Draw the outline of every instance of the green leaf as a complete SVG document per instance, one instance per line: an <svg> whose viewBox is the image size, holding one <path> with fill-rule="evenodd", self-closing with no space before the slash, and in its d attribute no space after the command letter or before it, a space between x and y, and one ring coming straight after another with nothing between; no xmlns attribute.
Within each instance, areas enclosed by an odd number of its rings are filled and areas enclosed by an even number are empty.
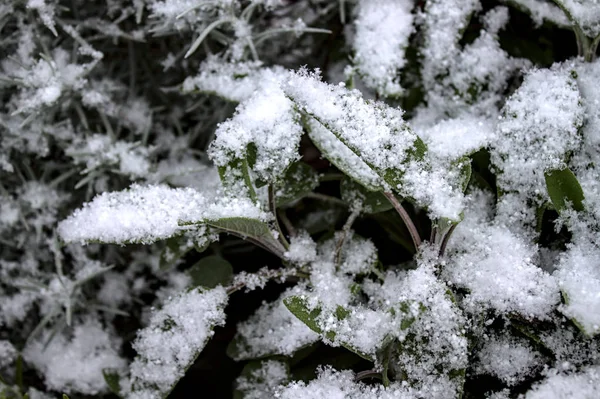
<svg viewBox="0 0 600 399"><path fill-rule="evenodd" d="M471 178L472 172L472 168L470 160L467 156L459 160L457 164L460 168L460 182L461 188L463 193L465 193L468 187Z"/></svg>
<svg viewBox="0 0 600 399"><path fill-rule="evenodd" d="M370 191L366 189L361 185L349 178L345 177L340 183L341 198L346 202L351 205L356 201L360 201L362 204L362 208L364 212L373 214L383 212L392 209L392 206L390 202L381 191Z"/></svg>
<svg viewBox="0 0 600 399"><path fill-rule="evenodd" d="M324 333L319 325L318 320L323 311L322 306L317 306L313 309L310 309L306 300L297 296L291 296L284 299L284 303L291 313L295 315L300 320L307 325L310 329L323 336L330 341L334 341L336 337L336 332L331 330ZM371 356L360 351L348 344L342 341L341 345L347 349L370 361L375 361ZM339 320L345 319L351 312L339 305L334 312L334 316Z"/></svg>
<svg viewBox="0 0 600 399"><path fill-rule="evenodd" d="M584 199L584 193L577 179L571 170L567 168L560 170L558 169L545 172L545 180L548 193L555 208L559 214L569 209L569 203L575 211L583 211L584 207L583 203Z"/></svg>
<svg viewBox="0 0 600 399"><path fill-rule="evenodd" d="M69 399L69 398L66 394L62 394L62 399Z"/></svg>
<svg viewBox="0 0 600 399"><path fill-rule="evenodd" d="M319 184L319 177L312 167L302 162L295 162L287 170L282 182L278 183L276 187L275 197L278 206L287 204L302 198L313 191Z"/></svg>
<svg viewBox="0 0 600 399"><path fill-rule="evenodd" d="M102 373L105 381L109 388L111 392L118 396L120 396L121 389L120 384L120 375L115 371L111 369L103 369Z"/></svg>
<svg viewBox="0 0 600 399"><path fill-rule="evenodd" d="M233 273L233 269L230 263L226 260L219 256L212 255L203 258L186 271L191 278L193 287L198 287L200 286L211 289L219 285L226 286L232 281Z"/></svg>
<svg viewBox="0 0 600 399"><path fill-rule="evenodd" d="M268 224L259 220L255 219L239 217L225 218L204 221L207 225L238 236L260 245L277 255L282 257L285 250L279 241L275 239Z"/></svg>

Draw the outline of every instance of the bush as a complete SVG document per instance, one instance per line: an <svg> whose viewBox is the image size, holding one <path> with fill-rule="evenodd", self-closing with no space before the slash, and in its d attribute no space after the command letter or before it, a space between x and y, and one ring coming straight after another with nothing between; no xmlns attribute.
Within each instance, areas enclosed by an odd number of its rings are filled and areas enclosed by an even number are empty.
<svg viewBox="0 0 600 399"><path fill-rule="evenodd" d="M481 0L215 0L71 0L26 0L0 4L1 38L0 198L0 398L99 397L156 398L189 396L188 389L207 397L266 398L600 398L600 134L600 61L595 61L600 35L600 3L596 0Z"/></svg>

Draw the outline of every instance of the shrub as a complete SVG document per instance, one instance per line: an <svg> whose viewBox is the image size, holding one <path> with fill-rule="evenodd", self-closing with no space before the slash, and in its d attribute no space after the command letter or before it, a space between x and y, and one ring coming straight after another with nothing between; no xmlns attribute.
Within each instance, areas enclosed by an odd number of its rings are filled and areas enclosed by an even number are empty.
<svg viewBox="0 0 600 399"><path fill-rule="evenodd" d="M153 398L176 397L186 388L205 396L251 398L600 398L600 172L600 61L595 60L600 37L600 3L596 0L513 0L504 2L469 0L216 0L81 1L29 0L0 4L2 38L0 146L0 398L95 397Z"/></svg>

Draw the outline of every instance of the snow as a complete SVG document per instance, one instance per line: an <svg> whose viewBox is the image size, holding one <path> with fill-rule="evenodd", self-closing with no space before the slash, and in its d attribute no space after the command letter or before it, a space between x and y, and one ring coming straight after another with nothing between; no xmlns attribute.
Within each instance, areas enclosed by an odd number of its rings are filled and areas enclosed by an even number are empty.
<svg viewBox="0 0 600 399"><path fill-rule="evenodd" d="M496 377L509 386L514 386L533 374L542 365L542 359L539 353L535 352L527 343L508 336L503 336L499 337L493 337L484 343L482 348L478 351L479 362L476 368L477 373L488 374Z"/></svg>
<svg viewBox="0 0 600 399"><path fill-rule="evenodd" d="M370 166L366 163L340 140L327 128L314 118L308 118L307 124L308 128L308 134L311 139L326 157L331 162L342 171L367 188L374 191L381 187L385 184L380 177L372 170Z"/></svg>
<svg viewBox="0 0 600 399"><path fill-rule="evenodd" d="M100 194L59 224L58 233L65 242L82 242L97 241L109 243L121 243L134 242L149 243L179 234L190 227L181 225L187 223L200 223L206 220L217 220L221 218L242 217L251 218L266 221L269 216L248 199L242 198L223 198L211 203L199 192L190 188L170 188L164 185L153 185L143 186L135 184L125 191Z"/></svg>
<svg viewBox="0 0 600 399"><path fill-rule="evenodd" d="M448 249L448 259L444 269L445 276L453 285L468 289L464 305L472 312L481 311L482 308L490 308L502 314L516 312L527 318L547 319L560 300L557 281L550 275L536 265L537 247L514 233L497 221L485 221L489 217L478 202L485 202L485 194L479 193L471 196L471 203L465 211L466 218L456 228ZM479 207L479 211L472 208Z"/></svg>
<svg viewBox="0 0 600 399"><path fill-rule="evenodd" d="M555 274L565 298L565 304L560 306L561 312L567 316L574 319L587 335L592 336L600 333L600 248L592 243L581 243L572 246L561 257L558 269Z"/></svg>
<svg viewBox="0 0 600 399"><path fill-rule="evenodd" d="M555 373L550 372L547 378L542 382L537 384L525 395L525 399L585 399L598 397L600 394L600 366L585 367L581 372L570 374Z"/></svg>
<svg viewBox="0 0 600 399"><path fill-rule="evenodd" d="M302 231L297 233L294 237L291 237L289 249L284 253L285 258L296 264L302 265L315 260L317 256L317 245L306 231Z"/></svg>
<svg viewBox="0 0 600 399"><path fill-rule="evenodd" d="M216 166L225 167L235 160L244 159L248 156L248 147L251 143L256 149L256 158L252 167L257 176L266 182L273 182L281 178L288 167L299 158L298 150L302 129L299 123L299 117L294 108L293 103L289 100L276 82L263 83L261 90L257 91L236 109L236 114L229 120L220 124L215 133L216 137L210 148L210 156Z"/></svg>
<svg viewBox="0 0 600 399"><path fill-rule="evenodd" d="M17 352L11 343L7 340L0 340L0 370L8 367L16 360L17 356Z"/></svg>
<svg viewBox="0 0 600 399"><path fill-rule="evenodd" d="M354 62L365 84L369 87L376 90L380 93L388 96L399 95L403 92L400 85L398 72L405 66L405 50L408 45L408 40L413 30L413 2L409 0L360 0L355 10L357 16L355 21L356 31L353 43L354 53Z"/></svg>
<svg viewBox="0 0 600 399"><path fill-rule="evenodd" d="M163 305L162 309L153 312L148 326L139 331L133 346L138 355L130 367L131 389L126 396L130 398L146 398L166 396L176 382L180 379L213 334L213 326L224 325L225 319L224 308L228 300L225 289L219 286L211 290L194 289L170 299Z"/></svg>
<svg viewBox="0 0 600 399"><path fill-rule="evenodd" d="M531 17L537 26L541 26L544 21L549 21L561 27L570 27L571 24L564 12L557 6L554 3L543 0L511 0L529 13Z"/></svg>
<svg viewBox="0 0 600 399"><path fill-rule="evenodd" d="M289 372L287 364L283 362L275 360L268 360L261 363L259 368L252 370L249 376L242 375L236 379L236 390L243 392L246 399L271 399L277 387L281 384L287 382Z"/></svg>
<svg viewBox="0 0 600 399"><path fill-rule="evenodd" d="M88 319L74 327L71 335L64 332L52 337L52 331L45 331L40 338L30 343L23 352L23 358L43 375L46 386L51 389L68 393L75 392L81 394L93 395L106 392L108 388L104 380L102 372L105 369L114 369L121 372L126 366L126 361L119 356L120 340L107 332L96 320Z"/></svg>
<svg viewBox="0 0 600 399"><path fill-rule="evenodd" d="M580 26L584 33L591 38L595 38L600 35L600 1L596 0L556 0L566 8L571 15L575 23Z"/></svg>
<svg viewBox="0 0 600 399"><path fill-rule="evenodd" d="M335 134L338 138L364 161L381 174L386 171L400 169L409 156L409 151L418 137L408 127L404 121L402 111L388 106L382 103L369 103L364 100L358 91L351 91L340 85L330 85L321 81L318 73L310 73L304 70L291 75L283 86L283 91L304 111L312 116Z"/></svg>
<svg viewBox="0 0 600 399"><path fill-rule="evenodd" d="M277 66L272 68L265 67L259 62L236 62L238 63L226 62L221 58L214 56L209 56L200 66L198 75L187 77L182 84L182 89L184 93L190 93L196 91L211 93L217 95L230 101L241 102L251 97L254 92L260 89L265 82L276 81L281 80L288 73L282 68Z"/></svg>
<svg viewBox="0 0 600 399"><path fill-rule="evenodd" d="M259 358L274 355L290 356L300 349L318 341L319 336L292 314L283 303L283 299L299 293L299 289L289 289L280 296L276 301L269 303L263 303L259 309L247 320L237 324L237 333L234 339L235 344L234 360L240 360Z"/></svg>
<svg viewBox="0 0 600 399"><path fill-rule="evenodd" d="M551 69L536 69L527 74L522 85L508 100L503 109L502 116L497 126L497 138L491 151L492 161L497 170L497 184L503 193L514 193L519 197L506 203L506 209L499 208L499 213L508 215L522 209L528 217L523 218L527 223L522 223L505 220L506 225L513 227L525 224L531 230L536 206L540 206L548 201L544 172L565 167L568 154L578 150L582 144L579 130L583 123L584 109L572 66L568 65L556 65ZM521 202L520 206L512 206ZM529 201L533 205L526 205Z"/></svg>

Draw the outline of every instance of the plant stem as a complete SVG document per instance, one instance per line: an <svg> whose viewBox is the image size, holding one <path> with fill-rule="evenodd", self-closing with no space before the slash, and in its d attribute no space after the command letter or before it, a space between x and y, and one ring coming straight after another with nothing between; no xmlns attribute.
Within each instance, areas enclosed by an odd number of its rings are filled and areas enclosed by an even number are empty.
<svg viewBox="0 0 600 399"><path fill-rule="evenodd" d="M277 214L279 218L285 227L290 237L295 237L297 234L296 230L291 222L287 216L284 210L278 208L277 213Z"/></svg>
<svg viewBox="0 0 600 399"><path fill-rule="evenodd" d="M335 261L336 267L340 267L339 266L341 262L341 257L342 249L348 233L352 226L354 222L360 214L360 208L356 208L358 209L354 209L348 218L342 229L342 234L336 244L335 253Z"/></svg>
<svg viewBox="0 0 600 399"><path fill-rule="evenodd" d="M367 378L373 378L382 379L382 374L378 371L375 369L370 369L372 370L367 370L359 372L356 375L354 381L357 382Z"/></svg>
<svg viewBox="0 0 600 399"><path fill-rule="evenodd" d="M336 197L331 196L323 194L311 192L305 196L309 198L323 201L345 206L349 205L348 204L342 200Z"/></svg>
<svg viewBox="0 0 600 399"><path fill-rule="evenodd" d="M447 233L444 237L440 246L439 255L441 257L443 257L445 253L446 248L450 238L458 223L454 223L450 228Z"/></svg>
<svg viewBox="0 0 600 399"><path fill-rule="evenodd" d="M285 237L281 228L278 221L277 212L276 202L273 185L268 185L268 197L269 207L273 215L275 220L275 224L278 234L278 239L285 248L286 250L289 249L289 243Z"/></svg>
<svg viewBox="0 0 600 399"><path fill-rule="evenodd" d="M422 241L416 228L410 217L404 208L392 192L384 192L384 194L398 213L402 219L410 233L414 246L417 251L420 246Z"/></svg>

